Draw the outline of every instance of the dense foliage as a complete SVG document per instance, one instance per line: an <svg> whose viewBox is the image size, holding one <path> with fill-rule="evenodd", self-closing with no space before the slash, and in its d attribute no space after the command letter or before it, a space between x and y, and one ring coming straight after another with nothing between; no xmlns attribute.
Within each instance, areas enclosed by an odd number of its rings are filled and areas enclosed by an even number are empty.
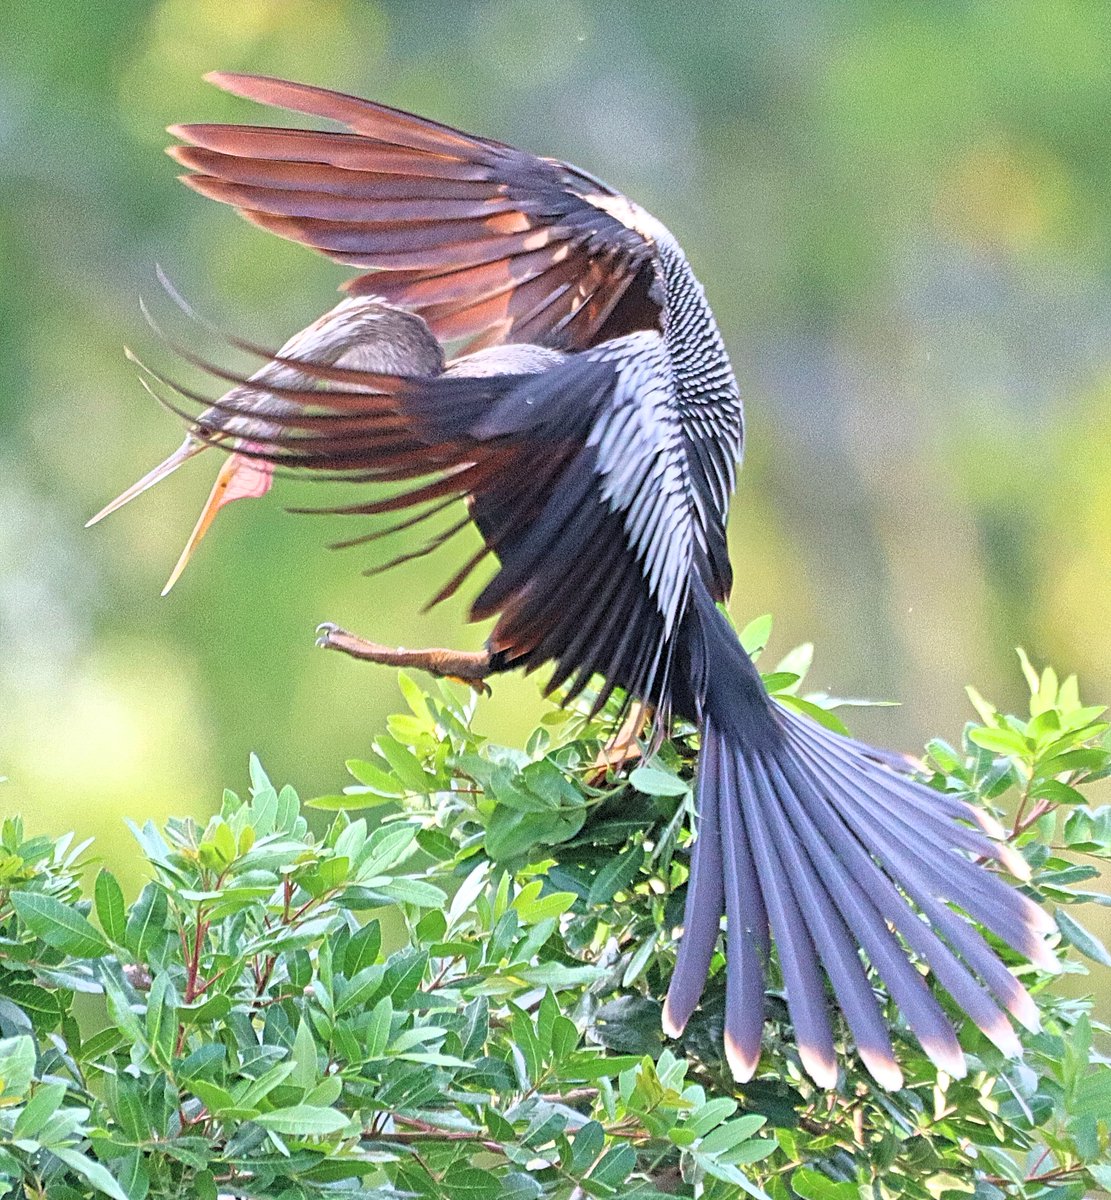
<svg viewBox="0 0 1111 1200"><path fill-rule="evenodd" d="M971 1069L962 1081L940 1076L895 1022L907 1085L895 1094L878 1091L848 1052L837 1092L819 1093L800 1071L783 1004L773 987L764 1060L751 1085L733 1085L721 1058L721 960L702 1008L679 1043L664 1044L659 1003L671 966L686 874L695 732L681 729L648 764L602 772L596 758L613 722L553 708L522 750L496 745L471 730L472 705L447 685L425 692L403 677L410 712L393 717L366 760L348 763L355 785L309 805L335 814L320 836L291 788L276 788L253 760L248 796L225 793L221 810L203 829L190 820L132 827L151 878L132 905L106 868L83 890L89 846L25 835L18 819L3 823L0 855L0 1196L85 1197L442 1197L465 1200L681 1195L854 1200L858 1197L1078 1197L1111 1182L1111 1071L1106 1034L1084 999L1066 998L1050 978L1010 958L1037 999L1045 1030L1023 1035L1024 1059L1009 1062L968 1023L960 1031ZM1074 915L1079 905L1110 902L1084 886L1111 855L1111 808L1086 805L1084 786L1111 773L1111 750L1100 709L1081 705L1076 683L1023 662L1032 693L1028 718L1002 716L973 692L977 714L957 748L939 740L927 747L932 785L967 793L998 816L1033 868L1036 893L1056 906L1066 972L1111 958ZM765 678L771 691L835 724L834 699L796 696L810 659L803 647ZM754 654L768 637L766 620L744 631Z"/></svg>

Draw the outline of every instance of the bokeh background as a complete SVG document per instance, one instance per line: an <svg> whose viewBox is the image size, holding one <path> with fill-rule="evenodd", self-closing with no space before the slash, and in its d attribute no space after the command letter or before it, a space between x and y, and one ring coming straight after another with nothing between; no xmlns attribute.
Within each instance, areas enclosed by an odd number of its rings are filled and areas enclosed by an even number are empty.
<svg viewBox="0 0 1111 1200"><path fill-rule="evenodd" d="M0 38L0 775L0 811L22 810L35 828L97 835L100 852L130 881L131 853L121 818L210 812L224 785L243 786L249 750L307 795L334 792L398 700L392 674L313 649L313 627L327 617L386 642L478 646L484 631L462 625L463 601L417 615L453 563L426 559L376 581L360 577L373 555L322 549L351 525L284 514L305 492L285 483L265 502L232 506L170 598L157 595L210 484L215 465L202 459L100 527L84 532L83 520L177 444L181 430L143 394L121 346L168 360L138 311L140 294L158 299L155 263L213 320L273 345L332 305L345 270L256 230L176 184L162 128L177 120L268 118L200 81L214 67L274 73L364 94L585 166L638 199L678 234L712 297L748 401L749 451L732 523L736 618L775 613L774 653L811 638L819 645L813 684L841 694L899 698L902 708L853 713L861 733L909 750L936 732L956 739L968 712L964 683L1011 707L1025 698L1013 646L1080 676L1089 700L1111 699L1111 13L1106 0L795 0L654 5L596 0L365 3L361 0L118 0L78 8L67 0L6 0ZM499 680L483 724L505 741L522 737L541 708L534 680ZM201 329L183 329L196 346L214 349Z"/></svg>

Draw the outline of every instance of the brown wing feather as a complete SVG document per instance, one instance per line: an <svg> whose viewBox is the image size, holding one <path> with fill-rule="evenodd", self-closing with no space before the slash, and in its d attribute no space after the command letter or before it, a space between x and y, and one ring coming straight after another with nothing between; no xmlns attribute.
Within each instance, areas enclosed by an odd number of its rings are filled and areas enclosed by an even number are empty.
<svg viewBox="0 0 1111 1200"><path fill-rule="evenodd" d="M476 146L513 152L510 147L496 141L467 134L427 118L378 103L311 85L258 75L228 72L211 72L204 78L226 91L271 106L334 120L379 141L440 153L460 152L464 156L471 154Z"/></svg>
<svg viewBox="0 0 1111 1200"><path fill-rule="evenodd" d="M388 107L311 86L252 76L213 74L210 81L243 97L344 123L347 133L232 125L195 124L175 126L170 131L189 144L169 148L172 157L195 173L182 178L196 191L237 208L248 220L284 237L312 246L338 261L372 271L344 285L353 294L377 294L422 314L439 340L469 339L467 349L509 341L533 341L583 349L610 335L615 324L623 330L659 327L660 311L652 242L587 199L618 194L579 170Z"/></svg>
<svg viewBox="0 0 1111 1200"><path fill-rule="evenodd" d="M293 188L272 188L235 182L202 174L181 176L182 181L203 195L240 208L281 215L353 222L361 221L373 223L393 222L409 224L432 221L445 223L484 217L513 210L513 203L506 197L431 199L408 195L401 198L356 196L351 197Z"/></svg>
<svg viewBox="0 0 1111 1200"><path fill-rule="evenodd" d="M241 157L195 145L170 145L166 153L187 168L231 183L270 189L305 190L355 198L377 197L384 199L438 200L491 198L495 193L489 182L484 180L433 179L427 176L417 177L338 166L325 162Z"/></svg>
<svg viewBox="0 0 1111 1200"><path fill-rule="evenodd" d="M386 143L378 143L363 135L325 131L202 123L170 126L168 130L172 135L203 148L239 157L257 157L306 163L323 162L344 168L389 174L462 180L481 180L488 176L482 164L451 156L432 154Z"/></svg>

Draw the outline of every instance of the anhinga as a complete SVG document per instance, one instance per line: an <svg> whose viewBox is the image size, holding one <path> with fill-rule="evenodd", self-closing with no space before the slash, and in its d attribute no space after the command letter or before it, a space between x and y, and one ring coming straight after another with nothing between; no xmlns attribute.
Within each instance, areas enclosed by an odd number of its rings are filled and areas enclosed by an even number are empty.
<svg viewBox="0 0 1111 1200"><path fill-rule="evenodd" d="M726 916L726 1057L738 1081L751 1077L760 1054L768 948L774 940L801 1061L818 1085L834 1086L838 1068L825 979L870 1073L887 1088L902 1080L868 968L878 974L931 1060L954 1076L966 1070L960 1044L921 968L926 966L960 1009L1007 1055L1019 1050L1007 1013L1031 1028L1038 1020L1030 997L963 912L1045 970L1057 965L1042 936L1054 927L1042 909L983 864L989 859L1022 876L1024 865L990 817L909 777L892 756L836 734L772 701L721 609L732 580L724 527L744 435L737 383L705 294L673 236L648 213L584 171L361 99L274 79L216 73L211 81L241 97L341 122L343 132L197 123L176 127L170 154L191 172L182 178L196 191L236 207L249 221L367 271L345 285L350 298L290 341L249 380L222 374L235 387L194 419L185 445L109 510L211 443L232 451L186 553L224 501L266 491L275 466L357 481L420 481L397 495L331 511L378 513L463 500L498 568L472 605L473 619L497 618L484 653L392 651L325 626L324 643L379 662L407 662L477 681L494 672L555 664L550 686L575 696L594 675L653 708L662 727L673 713L698 724L697 822L681 943L664 1010L664 1030L677 1037L698 1004ZM444 345L462 345L462 353L446 363Z"/></svg>

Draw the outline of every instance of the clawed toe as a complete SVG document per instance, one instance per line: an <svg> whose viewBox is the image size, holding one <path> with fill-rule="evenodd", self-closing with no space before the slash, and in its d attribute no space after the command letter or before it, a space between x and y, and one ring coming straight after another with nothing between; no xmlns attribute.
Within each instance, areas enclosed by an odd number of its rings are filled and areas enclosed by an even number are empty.
<svg viewBox="0 0 1111 1200"><path fill-rule="evenodd" d="M323 622L317 626L315 631L316 635L315 645L321 648L330 648L332 645L332 638L343 631L338 625L332 622Z"/></svg>

